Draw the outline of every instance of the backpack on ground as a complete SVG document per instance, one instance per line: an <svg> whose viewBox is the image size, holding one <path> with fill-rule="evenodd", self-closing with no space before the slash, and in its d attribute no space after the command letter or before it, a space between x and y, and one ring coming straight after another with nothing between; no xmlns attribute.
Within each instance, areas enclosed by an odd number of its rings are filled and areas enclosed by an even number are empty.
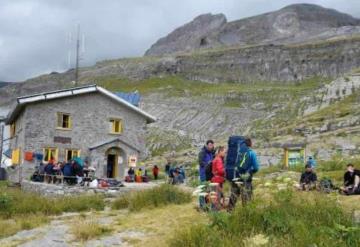
<svg viewBox="0 0 360 247"><path fill-rule="evenodd" d="M331 179L327 178L323 178L323 180L322 178L319 184L319 187L320 191L327 193L330 193L333 189L334 191L335 187L332 182Z"/></svg>
<svg viewBox="0 0 360 247"><path fill-rule="evenodd" d="M205 169L205 173L206 181L210 181L213 177L212 168L212 160L210 163L206 165Z"/></svg>

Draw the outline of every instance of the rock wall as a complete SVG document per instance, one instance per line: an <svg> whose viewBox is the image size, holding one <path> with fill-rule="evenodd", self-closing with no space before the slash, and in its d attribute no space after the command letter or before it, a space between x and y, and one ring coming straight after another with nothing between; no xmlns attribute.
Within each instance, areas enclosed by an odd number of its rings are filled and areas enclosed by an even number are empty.
<svg viewBox="0 0 360 247"><path fill-rule="evenodd" d="M93 195L97 194L106 196L107 197L112 197L121 195L136 191L152 188L158 185L152 183L137 185L136 184L123 187L115 188L105 188L107 189L99 188L94 188L75 186L68 186L63 184L59 185L43 183L29 181L24 179L21 183L21 189L25 192L38 194L44 196L50 197L67 196L77 196L81 194L84 195Z"/></svg>
<svg viewBox="0 0 360 247"><path fill-rule="evenodd" d="M327 77L332 77L334 78L360 66L360 39L347 39L315 44L299 45L270 45L256 46L245 48L236 48L224 50L179 56L177 58L177 73L184 75L187 79L211 82L241 82L264 81L297 81L316 76Z"/></svg>

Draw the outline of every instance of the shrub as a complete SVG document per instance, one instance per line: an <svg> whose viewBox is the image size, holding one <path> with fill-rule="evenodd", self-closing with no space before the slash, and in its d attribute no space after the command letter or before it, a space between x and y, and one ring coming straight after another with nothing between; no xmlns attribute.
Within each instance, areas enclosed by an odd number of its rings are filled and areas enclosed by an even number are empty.
<svg viewBox="0 0 360 247"><path fill-rule="evenodd" d="M191 201L191 194L182 190L177 187L171 185L165 184L160 185L154 188L142 191L136 192L132 194L122 196L115 200L112 205L112 209L122 209L127 207L131 211L137 211L144 208L150 208L168 205L169 204L180 204L187 203Z"/></svg>
<svg viewBox="0 0 360 247"><path fill-rule="evenodd" d="M86 241L90 239L97 238L101 236L106 235L112 232L112 229L108 227L92 221L89 222L85 221L81 221L71 227L71 229L76 241Z"/></svg>

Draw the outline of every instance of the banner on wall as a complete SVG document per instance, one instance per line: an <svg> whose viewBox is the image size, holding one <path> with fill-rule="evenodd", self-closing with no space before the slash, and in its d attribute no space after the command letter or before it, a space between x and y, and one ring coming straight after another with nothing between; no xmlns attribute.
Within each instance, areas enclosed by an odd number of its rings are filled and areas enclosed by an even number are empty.
<svg viewBox="0 0 360 247"><path fill-rule="evenodd" d="M137 161L137 157L135 155L131 155L130 157L129 155L129 161L128 164L129 162L129 167L136 167Z"/></svg>

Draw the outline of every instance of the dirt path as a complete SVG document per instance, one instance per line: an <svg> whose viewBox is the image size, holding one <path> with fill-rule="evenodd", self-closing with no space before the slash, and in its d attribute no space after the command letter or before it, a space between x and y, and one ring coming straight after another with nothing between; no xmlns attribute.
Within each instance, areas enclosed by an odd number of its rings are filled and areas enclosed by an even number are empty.
<svg viewBox="0 0 360 247"><path fill-rule="evenodd" d="M24 230L19 232L12 236L0 240L0 247L10 247L14 246L29 247L49 247L86 246L90 247L103 246L167 246L167 242L168 238L175 235L175 231L184 226L192 223L196 221L200 222L206 219L205 215L197 213L194 203L180 205L170 205L165 207L149 209L145 209L138 212L131 213L125 210L116 211L108 210L96 212L64 214L64 215L52 218L49 224L30 230ZM85 241L76 240L74 234L70 231L82 221L96 222L97 224L105 226L111 229L111 233L102 235L96 238Z"/></svg>

